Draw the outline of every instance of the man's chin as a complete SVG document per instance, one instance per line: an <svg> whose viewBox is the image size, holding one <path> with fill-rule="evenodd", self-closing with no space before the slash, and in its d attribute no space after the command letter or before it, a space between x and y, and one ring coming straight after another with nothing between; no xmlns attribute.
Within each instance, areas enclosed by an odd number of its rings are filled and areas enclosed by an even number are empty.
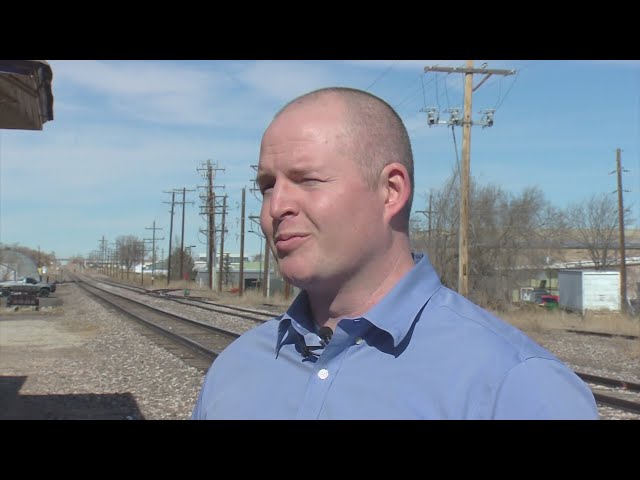
<svg viewBox="0 0 640 480"><path fill-rule="evenodd" d="M313 277L309 271L302 268L284 268L280 264L280 273L283 279L288 283L292 285L301 289L306 289L309 285L313 284Z"/></svg>
<svg viewBox="0 0 640 480"><path fill-rule="evenodd" d="M284 281L298 288L305 289L310 282L305 276L301 275L297 275L292 273L286 274L281 271L281 275Z"/></svg>

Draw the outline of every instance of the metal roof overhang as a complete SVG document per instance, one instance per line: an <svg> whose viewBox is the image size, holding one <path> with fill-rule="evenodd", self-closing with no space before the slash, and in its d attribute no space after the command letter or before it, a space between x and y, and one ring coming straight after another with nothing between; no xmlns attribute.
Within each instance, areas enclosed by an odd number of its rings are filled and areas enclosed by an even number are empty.
<svg viewBox="0 0 640 480"><path fill-rule="evenodd" d="M53 119L52 71L50 65L45 60L0 60L0 128L7 129L36 130L42 130L44 123Z"/></svg>

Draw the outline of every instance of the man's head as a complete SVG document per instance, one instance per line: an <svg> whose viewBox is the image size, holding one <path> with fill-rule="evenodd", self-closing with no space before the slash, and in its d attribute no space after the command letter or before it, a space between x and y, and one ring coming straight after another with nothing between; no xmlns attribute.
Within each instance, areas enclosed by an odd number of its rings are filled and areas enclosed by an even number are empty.
<svg viewBox="0 0 640 480"><path fill-rule="evenodd" d="M414 182L414 173L413 156L409 136L401 119L394 109L382 99L365 91L344 87L329 87L307 93L286 104L276 115L274 120L291 108L319 103L328 98L335 97L339 98L345 107L343 146L351 151L353 160L357 162L368 185L374 188L377 184L380 172L386 165L396 162L405 166L409 175L411 193L403 213L408 225L413 200Z"/></svg>
<svg viewBox="0 0 640 480"><path fill-rule="evenodd" d="M372 269L378 257L391 253L399 245L398 238L408 236L408 221L413 193L413 163L410 143L406 130L397 114L382 100L365 92L344 88L330 88L309 93L287 104L275 117L263 136L257 180L263 195L261 226L278 261L281 273L288 281L302 288L323 288L331 284L340 285Z"/></svg>

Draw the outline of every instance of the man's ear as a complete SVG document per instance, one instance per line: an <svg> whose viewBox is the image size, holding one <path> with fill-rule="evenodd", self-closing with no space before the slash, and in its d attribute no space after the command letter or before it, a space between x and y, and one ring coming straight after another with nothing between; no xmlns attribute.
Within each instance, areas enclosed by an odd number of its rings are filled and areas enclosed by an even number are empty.
<svg viewBox="0 0 640 480"><path fill-rule="evenodd" d="M385 215L388 221L395 217L401 212L408 201L411 193L411 188L409 175L405 166L399 163L392 163L385 166L381 173L381 181L385 197Z"/></svg>

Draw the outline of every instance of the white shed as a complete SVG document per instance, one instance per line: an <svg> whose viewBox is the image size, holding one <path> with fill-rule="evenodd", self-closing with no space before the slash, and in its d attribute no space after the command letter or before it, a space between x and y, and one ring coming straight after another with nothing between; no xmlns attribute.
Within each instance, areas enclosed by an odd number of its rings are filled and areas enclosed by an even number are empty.
<svg viewBox="0 0 640 480"><path fill-rule="evenodd" d="M592 311L620 311L621 307L620 290L620 273L616 271L594 271L572 270L559 270L558 275L559 305L564 308L584 314L587 310Z"/></svg>

